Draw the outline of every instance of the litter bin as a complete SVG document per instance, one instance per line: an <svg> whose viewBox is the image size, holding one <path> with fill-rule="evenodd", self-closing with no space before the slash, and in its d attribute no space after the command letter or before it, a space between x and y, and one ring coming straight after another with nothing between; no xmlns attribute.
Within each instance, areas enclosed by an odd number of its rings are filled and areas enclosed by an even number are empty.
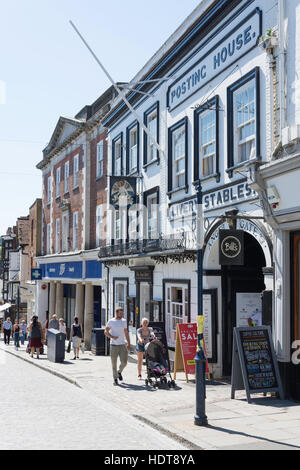
<svg viewBox="0 0 300 470"><path fill-rule="evenodd" d="M105 336L104 331L106 331L102 328L93 328L92 330L91 347L91 353L97 356L100 355L108 355L109 353L109 339Z"/></svg>
<svg viewBox="0 0 300 470"><path fill-rule="evenodd" d="M65 358L65 338L66 338L65 334L55 329L50 329L48 330L47 339L47 354L48 360L49 360L53 362L63 362Z"/></svg>

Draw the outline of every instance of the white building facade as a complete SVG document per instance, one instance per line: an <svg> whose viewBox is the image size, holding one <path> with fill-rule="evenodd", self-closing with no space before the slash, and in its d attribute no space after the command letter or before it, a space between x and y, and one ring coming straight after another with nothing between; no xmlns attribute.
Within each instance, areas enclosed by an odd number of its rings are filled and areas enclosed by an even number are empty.
<svg viewBox="0 0 300 470"><path fill-rule="evenodd" d="M152 321L164 321L171 355L175 347L177 322L196 322L197 306L196 193L194 182L201 180L203 196L204 224L203 278L204 288L205 340L211 370L215 377L230 376L233 327L245 325L251 312L259 312L267 320L267 312L271 310L270 324L272 324L272 293L274 289L273 230L270 221L266 221L262 196L257 185L258 168L269 161L272 150L274 101L273 96L274 74L262 35L278 36L278 3L257 0L223 1L203 1L132 80L132 91L128 97L138 116L138 120L121 101L117 101L104 121L108 129L108 188L112 204L123 193L119 188L126 182L136 189L135 207L128 211L120 209L108 212L107 227L107 246L100 250L100 259L107 268L107 281L109 288L109 316L113 316L116 305L124 306L133 343L141 318L147 317ZM219 261L219 229L237 229L244 233L244 263L238 266L222 266ZM144 132L143 125L148 129L158 145ZM273 329L278 350L279 332ZM138 217L134 222L134 212Z"/></svg>

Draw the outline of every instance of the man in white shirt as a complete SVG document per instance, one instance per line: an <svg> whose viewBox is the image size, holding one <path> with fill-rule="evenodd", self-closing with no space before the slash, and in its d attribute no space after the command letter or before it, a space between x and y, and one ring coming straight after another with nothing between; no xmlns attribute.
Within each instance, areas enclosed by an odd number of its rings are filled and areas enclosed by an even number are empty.
<svg viewBox="0 0 300 470"><path fill-rule="evenodd" d="M114 382L114 385L118 385L118 379L122 381L123 380L122 373L127 364L128 358L128 353L130 350L130 340L126 321L123 317L123 310L121 307L117 307L115 317L109 320L105 329L105 335L111 340L110 345L110 350L112 366ZM121 363L119 368L117 371L117 360L119 356Z"/></svg>
<svg viewBox="0 0 300 470"><path fill-rule="evenodd" d="M4 322L3 326L4 334L4 342L9 345L10 341L10 337L12 333L12 327L13 329L12 323L9 317Z"/></svg>

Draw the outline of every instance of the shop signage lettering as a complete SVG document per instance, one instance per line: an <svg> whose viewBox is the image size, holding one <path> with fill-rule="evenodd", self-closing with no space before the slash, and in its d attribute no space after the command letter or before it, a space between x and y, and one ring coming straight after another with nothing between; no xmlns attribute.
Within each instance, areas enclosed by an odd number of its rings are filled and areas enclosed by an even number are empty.
<svg viewBox="0 0 300 470"><path fill-rule="evenodd" d="M204 211L216 209L224 207L233 203L239 203L248 199L256 198L257 196L256 192L252 190L248 183L244 182L239 184L212 192L204 195L203 200ZM183 202L172 205L169 209L169 218L170 222L182 218L187 218L192 216L196 216L196 210L197 200L195 198Z"/></svg>
<svg viewBox="0 0 300 470"><path fill-rule="evenodd" d="M255 191L252 190L248 183L240 183L240 184L222 189L208 194L204 196L203 201L205 210L210 210L219 208L233 203L237 203L257 196Z"/></svg>
<svg viewBox="0 0 300 470"><path fill-rule="evenodd" d="M261 34L261 10L257 9L250 15L232 31L220 40L218 41L216 45L182 76L169 88L167 96L167 104L170 110L173 109L192 95L220 73L235 62L242 56L256 46L258 39Z"/></svg>

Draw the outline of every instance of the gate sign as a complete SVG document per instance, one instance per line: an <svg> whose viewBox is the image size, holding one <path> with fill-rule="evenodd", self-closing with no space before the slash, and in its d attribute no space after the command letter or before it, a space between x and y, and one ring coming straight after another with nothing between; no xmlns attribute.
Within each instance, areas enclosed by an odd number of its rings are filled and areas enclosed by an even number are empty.
<svg viewBox="0 0 300 470"><path fill-rule="evenodd" d="M244 232L241 230L219 230L219 265L244 265Z"/></svg>

